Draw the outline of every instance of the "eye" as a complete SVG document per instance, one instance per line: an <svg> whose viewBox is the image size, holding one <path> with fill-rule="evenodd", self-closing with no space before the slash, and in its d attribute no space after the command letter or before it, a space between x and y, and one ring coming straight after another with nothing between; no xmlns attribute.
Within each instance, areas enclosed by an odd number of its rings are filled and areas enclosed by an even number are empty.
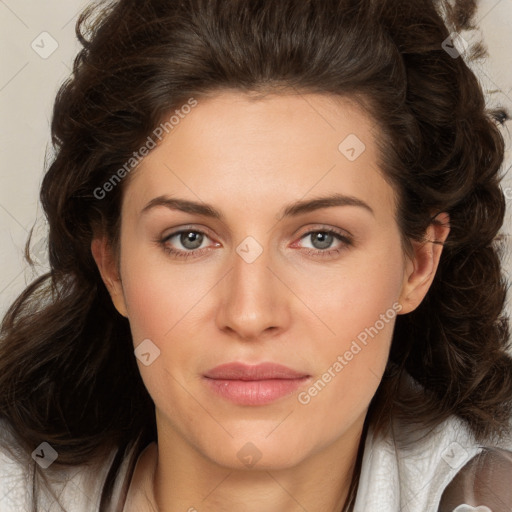
<svg viewBox="0 0 512 512"><path fill-rule="evenodd" d="M310 240L311 242L312 248L301 246L305 249L307 254L322 256L331 256L339 253L353 244L352 240L350 237L343 233L333 229L322 229L320 230L310 231L301 236L300 240ZM337 247L331 248L334 242L338 242Z"/></svg>
<svg viewBox="0 0 512 512"><path fill-rule="evenodd" d="M332 233L317 231L319 232L308 233L305 238L310 238L311 241L314 248L321 250L330 248L330 247L335 239L334 235Z"/></svg>
<svg viewBox="0 0 512 512"><path fill-rule="evenodd" d="M200 230L192 229L185 229L170 234L158 241L166 252L174 257L182 258L195 257L202 255L209 247L201 247L204 241L209 239L206 233ZM176 248L176 245L180 245L185 249ZM218 247L220 244L215 243Z"/></svg>
<svg viewBox="0 0 512 512"><path fill-rule="evenodd" d="M171 239L178 236L178 240L186 249L193 250L200 248L201 245L205 238L205 234L195 231L181 231L183 232L177 233L168 239L168 241L173 240Z"/></svg>

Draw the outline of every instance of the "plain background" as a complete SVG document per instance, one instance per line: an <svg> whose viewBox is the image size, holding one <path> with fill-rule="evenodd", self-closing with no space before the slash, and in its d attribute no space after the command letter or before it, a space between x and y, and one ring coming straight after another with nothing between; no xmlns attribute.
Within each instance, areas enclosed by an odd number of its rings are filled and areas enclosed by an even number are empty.
<svg viewBox="0 0 512 512"><path fill-rule="evenodd" d="M83 0L0 0L0 109L1 113L0 140L0 317L29 281L47 269L46 240L46 229L38 198L40 184L45 168L45 159L51 158L50 124L53 101L59 85L70 75L73 59L79 48L74 32L75 23L79 13L90 1ZM467 41L482 38L490 53L485 63L471 64L481 81L490 105L503 104L512 111L512 0L481 0L477 17L478 31L461 34ZM507 154L503 169L504 179L503 184L509 205L507 220L503 229L507 242L512 231L512 173L508 172L512 165L511 144L512 121L508 121L502 130L507 144ZM32 252L37 265L33 268L29 267L22 256L30 228L34 227ZM505 272L512 276L512 262L508 254L505 259Z"/></svg>

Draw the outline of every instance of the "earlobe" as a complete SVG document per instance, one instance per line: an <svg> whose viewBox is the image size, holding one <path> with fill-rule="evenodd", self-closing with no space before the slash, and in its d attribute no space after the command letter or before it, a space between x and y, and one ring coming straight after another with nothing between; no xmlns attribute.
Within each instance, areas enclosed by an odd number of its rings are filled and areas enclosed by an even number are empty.
<svg viewBox="0 0 512 512"><path fill-rule="evenodd" d="M91 244L91 251L103 281L111 297L113 303L118 312L123 316L128 318L127 310L126 306L121 282L111 248L105 237L100 238L94 238Z"/></svg>
<svg viewBox="0 0 512 512"><path fill-rule="evenodd" d="M430 224L425 234L425 240L420 242L413 241L413 256L407 262L402 289L399 301L403 306L400 314L408 313L417 308L426 295L434 279L438 267L442 252L444 243L450 231L449 222L449 215L446 213L441 213L436 217L436 221Z"/></svg>

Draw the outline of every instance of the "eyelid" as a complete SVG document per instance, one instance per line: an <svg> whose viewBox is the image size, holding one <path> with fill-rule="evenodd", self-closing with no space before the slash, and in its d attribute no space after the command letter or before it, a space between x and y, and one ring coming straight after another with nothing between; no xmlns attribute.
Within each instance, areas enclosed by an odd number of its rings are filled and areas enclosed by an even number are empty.
<svg viewBox="0 0 512 512"><path fill-rule="evenodd" d="M336 227L329 225L315 225L311 226L308 226L305 231L298 235L296 235L298 240L302 240L305 236L310 235L313 233L324 232L335 234L344 239L352 243L356 242L355 241L355 237L348 230Z"/></svg>
<svg viewBox="0 0 512 512"><path fill-rule="evenodd" d="M202 225L185 225L181 226L164 231L162 235L158 238L161 240L166 240L176 235L181 233L190 231L191 232L197 232L202 234L206 236L211 239L215 238L210 230L206 227ZM168 234L164 234L167 232L168 230Z"/></svg>

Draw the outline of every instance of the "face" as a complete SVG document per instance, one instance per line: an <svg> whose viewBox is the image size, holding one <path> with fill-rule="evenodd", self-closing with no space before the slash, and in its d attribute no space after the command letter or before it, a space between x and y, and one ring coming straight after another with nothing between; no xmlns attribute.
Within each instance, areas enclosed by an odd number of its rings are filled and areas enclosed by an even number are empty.
<svg viewBox="0 0 512 512"><path fill-rule="evenodd" d="M276 95L257 100L238 92L223 92L200 102L144 160L125 187L122 211L119 280L105 279L119 311L129 318L135 348L144 342L145 363L137 360L142 378L156 406L159 439L188 446L200 457L223 466L240 468L247 455L257 458L259 468L289 468L360 432L367 409L385 369L396 316L415 308L428 288L437 259L436 247L415 260L405 257L395 214L394 189L385 181L377 165L375 122L348 100L320 95ZM105 278L108 272L97 249L93 251Z"/></svg>

